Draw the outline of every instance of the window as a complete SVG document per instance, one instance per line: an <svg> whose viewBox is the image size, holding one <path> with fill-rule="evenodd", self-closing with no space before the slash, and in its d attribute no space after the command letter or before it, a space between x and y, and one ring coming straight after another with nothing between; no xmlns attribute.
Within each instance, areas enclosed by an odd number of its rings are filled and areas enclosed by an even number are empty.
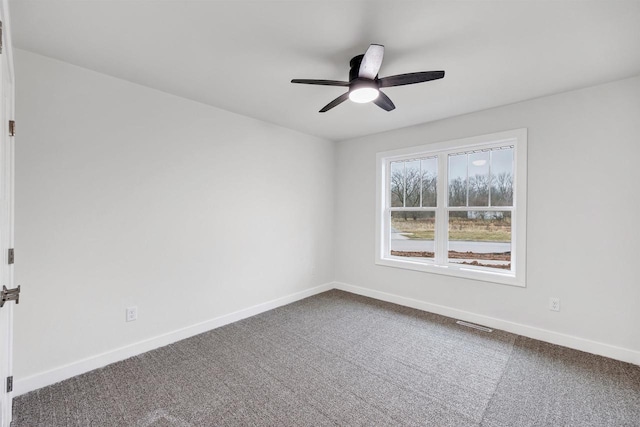
<svg viewBox="0 0 640 427"><path fill-rule="evenodd" d="M525 286L526 216L526 128L499 133L380 153L377 157L378 177L377 199L376 264L520 286Z"/></svg>

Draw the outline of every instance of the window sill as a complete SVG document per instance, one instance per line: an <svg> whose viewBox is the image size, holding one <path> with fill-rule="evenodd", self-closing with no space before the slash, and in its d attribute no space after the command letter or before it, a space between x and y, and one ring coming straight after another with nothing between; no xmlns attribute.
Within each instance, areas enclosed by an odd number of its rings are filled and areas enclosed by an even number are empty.
<svg viewBox="0 0 640 427"><path fill-rule="evenodd" d="M446 266L401 260L390 258L378 258L375 263L378 265L403 269L450 276L473 280L481 281L519 287L526 287L524 280L519 280L516 275L477 270L462 267Z"/></svg>

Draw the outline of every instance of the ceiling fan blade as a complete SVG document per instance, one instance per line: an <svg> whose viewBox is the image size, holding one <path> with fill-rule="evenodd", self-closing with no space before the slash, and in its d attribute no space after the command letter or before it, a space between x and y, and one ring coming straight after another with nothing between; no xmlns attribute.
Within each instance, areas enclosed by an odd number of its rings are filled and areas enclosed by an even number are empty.
<svg viewBox="0 0 640 427"><path fill-rule="evenodd" d="M349 96L349 95L348 91L335 99L328 104L318 112L323 113L333 108L338 105L347 100Z"/></svg>
<svg viewBox="0 0 640 427"><path fill-rule="evenodd" d="M373 80L377 75L381 66L384 54L384 46L377 44L371 44L365 53L362 59L358 73L358 77L365 78Z"/></svg>
<svg viewBox="0 0 640 427"><path fill-rule="evenodd" d="M445 72L443 71L429 71L425 72L421 72L409 73L385 77L378 79L379 87L389 87L405 85L419 83L444 78Z"/></svg>
<svg viewBox="0 0 640 427"><path fill-rule="evenodd" d="M304 79L293 79L292 78L291 83L295 83L308 84L316 85L339 86L348 86L349 82L338 81L332 80L326 80Z"/></svg>
<svg viewBox="0 0 640 427"><path fill-rule="evenodd" d="M395 106L391 100L387 95L380 91L378 97L372 102L378 106L386 111L391 111L395 109Z"/></svg>

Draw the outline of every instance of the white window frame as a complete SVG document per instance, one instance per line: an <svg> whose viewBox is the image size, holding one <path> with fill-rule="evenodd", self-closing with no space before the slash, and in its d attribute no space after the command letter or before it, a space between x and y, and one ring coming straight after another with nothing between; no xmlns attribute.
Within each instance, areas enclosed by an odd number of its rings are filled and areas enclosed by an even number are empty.
<svg viewBox="0 0 640 427"><path fill-rule="evenodd" d="M523 128L496 133L377 153L376 224L376 246L375 263L379 265L419 271L522 287L526 287L526 254L527 172L527 129ZM511 272L492 271L447 263L448 221L448 155L455 153L499 147L512 144L514 148L514 157L511 258L512 268ZM435 240L435 258L431 261L420 262L391 256L389 251L390 221L390 162L429 157L438 156L437 203L437 208L407 208L407 210L419 210L436 211ZM464 206L463 210L505 211L504 207L492 207L473 209Z"/></svg>

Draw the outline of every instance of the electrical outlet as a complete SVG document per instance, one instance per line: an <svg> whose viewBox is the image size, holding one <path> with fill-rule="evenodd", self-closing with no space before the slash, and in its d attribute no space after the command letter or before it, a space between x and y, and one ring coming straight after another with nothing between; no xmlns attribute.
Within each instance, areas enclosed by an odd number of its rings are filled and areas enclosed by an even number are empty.
<svg viewBox="0 0 640 427"><path fill-rule="evenodd" d="M126 310L126 322L129 322L137 320L137 306L133 306L131 307L127 307Z"/></svg>
<svg viewBox="0 0 640 427"><path fill-rule="evenodd" d="M553 311L560 311L560 299L556 297L551 297L549 300L549 309Z"/></svg>

